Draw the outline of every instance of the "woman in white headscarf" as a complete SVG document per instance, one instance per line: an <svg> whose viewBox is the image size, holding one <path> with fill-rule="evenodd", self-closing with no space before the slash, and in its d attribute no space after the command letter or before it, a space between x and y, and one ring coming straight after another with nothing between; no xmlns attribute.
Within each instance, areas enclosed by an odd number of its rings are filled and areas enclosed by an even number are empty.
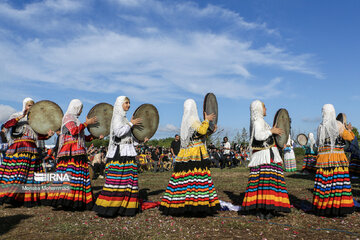
<svg viewBox="0 0 360 240"><path fill-rule="evenodd" d="M61 206L65 208L80 210L91 209L93 206L93 195L90 180L87 155L86 154L85 141L91 141L94 136L84 136L84 130L89 124L93 124L97 122L96 117L88 119L87 117L85 123L81 123L78 118L82 112L83 104L79 99L73 99L70 103L62 121L61 133L59 137L59 143L57 159L56 173L64 173L68 174L70 182L66 183L70 185L70 190L66 189L48 193L46 204L55 207Z"/></svg>
<svg viewBox="0 0 360 240"><path fill-rule="evenodd" d="M176 159L175 164L174 171L171 177L160 206L160 210L166 215L201 214L215 214L220 208L218 197L211 177L210 168L210 161L205 142L209 126L209 122L215 118L215 114L205 115L205 120L201 123L199 118L195 101L192 99L187 99L184 104L184 112L182 120L180 137L181 139L181 148Z"/></svg>
<svg viewBox="0 0 360 240"><path fill-rule="evenodd" d="M16 205L23 205L27 207L31 207L36 205L40 205L42 200L46 197L44 192L28 191L22 193L20 188L15 188L15 184L30 184L32 185L42 183L35 181L34 176L35 173L43 172L42 163L42 159L40 159L37 147L37 140L46 140L54 134L50 129L47 136L38 134L32 129L28 123L28 112L34 101L30 98L25 98L23 101L23 108L21 112L18 112L11 115L9 120L4 124L5 128L10 129L11 135L10 146L6 152L5 157L0 167L0 185L4 186L8 185L14 187L8 189L9 191L0 190L0 205L4 203L10 203Z"/></svg>
<svg viewBox="0 0 360 240"><path fill-rule="evenodd" d="M317 134L318 142L318 152L316 166L317 170L316 172L313 196L313 208L316 215L341 216L352 213L354 210L354 204L352 195L349 171L349 163L344 151L345 141L351 141L354 139L354 135L351 124L347 125L341 122L336 120L335 110L333 105L329 104L325 104L322 109L322 123L319 125Z"/></svg>
<svg viewBox="0 0 360 240"><path fill-rule="evenodd" d="M93 209L98 215L106 217L114 217L118 215L123 216L133 216L140 212L141 208L139 200L138 183L138 168L135 157L138 155L134 147L139 144L132 134L131 129L132 127L141 123L141 119L140 118L128 120L126 114L130 107L130 102L129 97L121 96L116 99L114 107L110 132L110 140L108 150L106 157L107 158L105 183L101 192L97 199ZM144 142L148 141L147 137Z"/></svg>
<svg viewBox="0 0 360 240"><path fill-rule="evenodd" d="M269 219L274 217L277 212L290 212L290 204L285 181L283 175L282 160L277 147L275 143L273 135L278 134L283 134L283 130L275 127L271 128L264 120L264 116L266 116L266 109L264 103L258 100L256 100L251 103L250 110L250 150L250 164L249 162L250 172L249 179L242 205L242 211L255 214L262 219Z"/></svg>
<svg viewBox="0 0 360 240"><path fill-rule="evenodd" d="M316 171L315 165L316 165L317 150L316 146L316 142L314 138L314 134L313 133L309 133L308 136L308 144L302 147L306 149L305 150L304 162L301 173L302 172L304 174L309 174L310 172L315 173Z"/></svg>
<svg viewBox="0 0 360 240"><path fill-rule="evenodd" d="M286 172L294 172L297 170L296 163L296 159L295 154L293 148L294 141L291 139L291 135L289 135L288 140L284 149L284 168Z"/></svg>

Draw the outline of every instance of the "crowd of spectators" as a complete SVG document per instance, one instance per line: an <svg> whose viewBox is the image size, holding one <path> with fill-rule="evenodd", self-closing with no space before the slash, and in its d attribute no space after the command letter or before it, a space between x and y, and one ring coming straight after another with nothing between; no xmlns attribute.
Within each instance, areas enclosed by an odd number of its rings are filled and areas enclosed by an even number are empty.
<svg viewBox="0 0 360 240"><path fill-rule="evenodd" d="M157 147L144 145L135 146L138 153L136 158L137 160L139 173L147 171L158 172L170 171L173 169L176 157L180 150L180 139L179 135L176 135L169 148L165 148L158 146ZM229 142L227 137L225 137L220 147L217 147L211 143L207 146L210 158L210 167L223 169L226 168L232 168L240 166L246 167L249 160L249 147L236 144L232 144ZM107 147L104 146L96 147L92 144L87 148L87 153L89 162L90 174L92 179L99 178L103 178L106 164L106 157ZM41 152L41 156L44 161L44 169L49 172L55 171L56 161L57 144L52 148L44 148Z"/></svg>

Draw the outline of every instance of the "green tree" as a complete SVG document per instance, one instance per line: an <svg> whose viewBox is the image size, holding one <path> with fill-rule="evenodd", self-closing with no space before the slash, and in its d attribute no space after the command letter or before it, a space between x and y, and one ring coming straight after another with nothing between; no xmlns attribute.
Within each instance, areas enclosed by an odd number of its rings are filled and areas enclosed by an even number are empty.
<svg viewBox="0 0 360 240"><path fill-rule="evenodd" d="M357 128L355 127L353 127L353 130L352 130L355 135L359 141L359 133Z"/></svg>
<svg viewBox="0 0 360 240"><path fill-rule="evenodd" d="M86 146L88 147L92 144L96 147L98 148L102 146L107 147L109 143L109 139L95 139L90 142L86 142Z"/></svg>
<svg viewBox="0 0 360 240"><path fill-rule="evenodd" d="M171 144L171 142L175 139L172 137L167 137L169 138L159 139L153 139L149 141L148 142L146 145L153 146L155 147L158 146L165 148L170 148Z"/></svg>

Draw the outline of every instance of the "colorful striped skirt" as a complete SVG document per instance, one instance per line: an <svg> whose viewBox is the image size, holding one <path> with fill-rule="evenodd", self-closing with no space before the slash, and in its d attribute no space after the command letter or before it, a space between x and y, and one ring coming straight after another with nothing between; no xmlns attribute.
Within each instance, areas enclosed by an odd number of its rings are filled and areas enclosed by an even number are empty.
<svg viewBox="0 0 360 240"><path fill-rule="evenodd" d="M74 210L88 210L92 209L93 205L93 195L91 185L89 172L89 168L86 155L80 155L76 156L66 156L59 158L56 169L56 173L68 173L71 182L66 183L70 185L70 191L60 191L48 193L47 196L46 205L56 207L61 206L66 208L70 208Z"/></svg>
<svg viewBox="0 0 360 240"><path fill-rule="evenodd" d="M285 152L284 157L284 170L287 172L295 172L297 169L296 164L296 160L295 155L292 149L290 152Z"/></svg>
<svg viewBox="0 0 360 240"><path fill-rule="evenodd" d="M349 166L349 171L351 176L360 176L360 159L355 158L351 158Z"/></svg>
<svg viewBox="0 0 360 240"><path fill-rule="evenodd" d="M95 203L93 210L100 216L113 217L117 215L124 216L133 216L140 212L141 208L139 200L138 179L138 169L135 157L128 157L124 156L117 159L109 159L105 171L105 183L102 190ZM114 155L118 157L118 154Z"/></svg>
<svg viewBox="0 0 360 240"><path fill-rule="evenodd" d="M261 210L273 210L279 212L291 212L290 205L287 189L283 175L283 169L281 164L271 163L250 168L250 174L249 178L248 183L242 205L242 211Z"/></svg>
<svg viewBox="0 0 360 240"><path fill-rule="evenodd" d="M4 203L9 203L17 206L22 205L26 207L31 207L41 205L41 201L45 200L46 196L45 191L32 191L28 190L24 191L21 186L40 186L40 182L35 181L34 177L34 173L38 173L43 172L42 163L41 159L38 158L38 154L31 153L27 152L20 152L22 153L6 154L4 159L0 167L0 205Z"/></svg>
<svg viewBox="0 0 360 240"><path fill-rule="evenodd" d="M220 209L220 205L214 185L212 180L209 165L210 167L210 159L204 159L200 161L190 161L176 162L175 167L164 195L159 209L163 214L168 215L201 214L210 215L214 214Z"/></svg>
<svg viewBox="0 0 360 240"><path fill-rule="evenodd" d="M304 163L302 169L302 171L306 170L310 172L314 172L315 173L317 168L314 166L316 166L316 162L317 156L316 154L305 154L304 159Z"/></svg>
<svg viewBox="0 0 360 240"><path fill-rule="evenodd" d="M319 215L340 216L354 212L354 204L352 195L350 179L349 174L348 167L330 167L328 168L319 168L316 173L315 180L314 190L313 195L313 207L315 214Z"/></svg>

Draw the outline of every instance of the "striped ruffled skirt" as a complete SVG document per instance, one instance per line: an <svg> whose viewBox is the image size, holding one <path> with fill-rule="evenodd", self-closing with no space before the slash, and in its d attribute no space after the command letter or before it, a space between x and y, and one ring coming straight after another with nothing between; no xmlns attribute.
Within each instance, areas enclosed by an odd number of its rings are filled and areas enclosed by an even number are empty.
<svg viewBox="0 0 360 240"><path fill-rule="evenodd" d="M60 206L77 210L90 210L93 206L93 195L91 185L89 172L89 168L86 155L80 155L76 156L69 156L59 157L56 169L56 173L65 173L69 174L70 182L65 183L70 185L70 191L59 191L48 193L47 196L46 205L55 207Z"/></svg>
<svg viewBox="0 0 360 240"><path fill-rule="evenodd" d="M113 217L117 215L124 216L133 216L140 212L141 208L139 200L138 179L138 169L135 157L128 157L124 156L117 159L109 159L105 171L105 183L102 190L95 203L93 210L100 216ZM114 155L118 157L118 154Z"/></svg>
<svg viewBox="0 0 360 240"><path fill-rule="evenodd" d="M292 149L290 152L286 152L284 155L284 170L287 172L295 172L297 169L296 164L296 160L295 155Z"/></svg>
<svg viewBox="0 0 360 240"><path fill-rule="evenodd" d="M352 213L354 210L354 205L351 188L350 178L349 174L348 167L330 167L328 168L319 168L316 173L315 180L314 190L313 195L313 208L316 214L320 215L339 216Z"/></svg>
<svg viewBox="0 0 360 240"><path fill-rule="evenodd" d="M41 165L42 161L38 158L38 154L26 152L20 152L22 153L6 154L0 167L0 205L4 203L9 203L15 205L22 205L26 207L31 207L41 205L41 202L46 199L46 195L44 191L24 191L21 186L40 186L40 182L35 181L34 177L34 173L39 173L44 171Z"/></svg>
<svg viewBox="0 0 360 240"><path fill-rule="evenodd" d="M304 159L304 163L302 169L302 170L306 170L310 172L314 172L315 174L316 170L316 161L317 155L315 154L305 154Z"/></svg>
<svg viewBox="0 0 360 240"><path fill-rule="evenodd" d="M273 210L279 212L290 212L290 204L287 190L285 182L283 175L283 169L281 164L272 163L268 164L262 165L250 168L250 174L249 178L248 183L242 205L242 211L261 210Z"/></svg>
<svg viewBox="0 0 360 240"><path fill-rule="evenodd" d="M200 161L194 161L176 162L175 168L165 192L159 209L166 215L202 214L209 215L213 214L220 210L220 206L216 191L212 180L209 168L210 164L210 159L204 159Z"/></svg>

